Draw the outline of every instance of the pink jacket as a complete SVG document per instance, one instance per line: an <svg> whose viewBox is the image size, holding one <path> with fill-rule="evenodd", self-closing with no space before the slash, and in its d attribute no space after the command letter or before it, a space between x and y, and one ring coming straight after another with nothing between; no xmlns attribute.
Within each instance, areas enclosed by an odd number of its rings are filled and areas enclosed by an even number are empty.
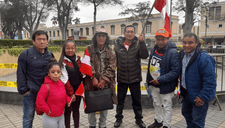
<svg viewBox="0 0 225 128"><path fill-rule="evenodd" d="M36 103L40 110L42 110L46 115L53 117L57 117L61 116L64 112L64 108L66 104L67 103L71 101L70 97L68 96L67 96L64 84L63 84L60 79L58 82L53 82L48 75L47 77L46 75L44 83L41 87L37 95ZM47 91L47 87L46 84L49 84L49 92ZM47 103L46 104L45 99L46 99L48 92L49 94L47 99ZM51 110L51 114L49 115L48 114L49 110Z"/></svg>

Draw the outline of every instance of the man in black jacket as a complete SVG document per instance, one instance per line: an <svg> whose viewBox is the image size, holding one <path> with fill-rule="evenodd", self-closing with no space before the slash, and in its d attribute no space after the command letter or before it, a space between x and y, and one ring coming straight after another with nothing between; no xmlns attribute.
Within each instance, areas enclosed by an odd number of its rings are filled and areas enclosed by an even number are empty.
<svg viewBox="0 0 225 128"><path fill-rule="evenodd" d="M114 127L119 127L122 122L122 118L123 118L122 112L124 107L124 102L126 95L128 87L129 87L131 94L132 100L132 104L135 115L136 123L140 128L144 128L146 127L142 119L143 118L142 113L141 99L140 82L142 81L141 72L141 58L145 60L148 56L148 53L146 45L143 39L143 35L142 34L137 38L135 35L135 29L133 25L129 25L125 27L124 33L124 37L119 37L116 39L114 48L117 58L117 74L118 90L117 94L118 102L116 113L117 112L116 116L115 116L117 120L114 124Z"/></svg>
<svg viewBox="0 0 225 128"><path fill-rule="evenodd" d="M47 65L50 58L54 57L52 53L47 49L48 40L48 36L46 32L41 30L37 30L32 36L32 41L34 46L30 48L23 51L20 55L18 59L17 78L17 88L19 93L23 95L23 100L22 98L23 104L23 114L24 112L23 119L23 128L32 128L33 118L34 120L35 107L35 103L37 94L41 86L44 82L44 78L47 74L47 70L45 68Z"/></svg>

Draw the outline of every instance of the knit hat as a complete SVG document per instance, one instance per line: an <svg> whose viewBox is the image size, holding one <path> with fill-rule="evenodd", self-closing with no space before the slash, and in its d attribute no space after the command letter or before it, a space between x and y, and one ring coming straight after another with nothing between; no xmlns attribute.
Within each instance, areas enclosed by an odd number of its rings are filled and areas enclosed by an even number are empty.
<svg viewBox="0 0 225 128"><path fill-rule="evenodd" d="M162 36L168 38L169 36L169 32L165 29L160 29L156 31L155 37L158 36Z"/></svg>

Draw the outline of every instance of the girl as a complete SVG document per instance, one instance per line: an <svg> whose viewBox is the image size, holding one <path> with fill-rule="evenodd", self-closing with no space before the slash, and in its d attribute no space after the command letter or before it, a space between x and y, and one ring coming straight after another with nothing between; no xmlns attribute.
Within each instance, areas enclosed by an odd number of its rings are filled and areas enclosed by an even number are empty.
<svg viewBox="0 0 225 128"><path fill-rule="evenodd" d="M42 117L42 122L43 128L64 128L64 109L66 102L69 107L71 103L71 100L69 96L67 96L64 84L60 79L61 73L61 64L57 62L56 62L55 58L51 58L47 66L47 70L48 74L45 78L44 83L41 87L37 95L37 98L36 103L40 110L42 110L44 113ZM48 91L47 86L49 86L49 90Z"/></svg>
<svg viewBox="0 0 225 128"><path fill-rule="evenodd" d="M78 128L79 126L79 108L81 100L81 94L83 93L78 93L81 87L82 88L83 88L83 84L81 84L81 73L79 72L79 68L81 64L81 57L76 55L76 46L74 41L72 40L66 40L63 45L62 50L61 56L59 61L63 66L62 70L62 74L61 78L62 82L64 82L66 89L67 93L70 97L75 99L75 102L72 102L71 107L69 107L65 106L65 114L64 112L65 120L65 124L66 128L70 128L70 122L71 112L73 111L74 128Z"/></svg>

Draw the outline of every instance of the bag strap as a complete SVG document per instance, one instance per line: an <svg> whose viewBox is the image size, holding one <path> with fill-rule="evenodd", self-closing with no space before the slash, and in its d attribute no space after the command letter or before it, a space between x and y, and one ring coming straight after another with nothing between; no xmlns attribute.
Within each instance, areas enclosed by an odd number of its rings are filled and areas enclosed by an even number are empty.
<svg viewBox="0 0 225 128"><path fill-rule="evenodd" d="M48 99L50 89L49 84L46 84L48 94L47 92L46 102L47 101L47 97Z"/></svg>

